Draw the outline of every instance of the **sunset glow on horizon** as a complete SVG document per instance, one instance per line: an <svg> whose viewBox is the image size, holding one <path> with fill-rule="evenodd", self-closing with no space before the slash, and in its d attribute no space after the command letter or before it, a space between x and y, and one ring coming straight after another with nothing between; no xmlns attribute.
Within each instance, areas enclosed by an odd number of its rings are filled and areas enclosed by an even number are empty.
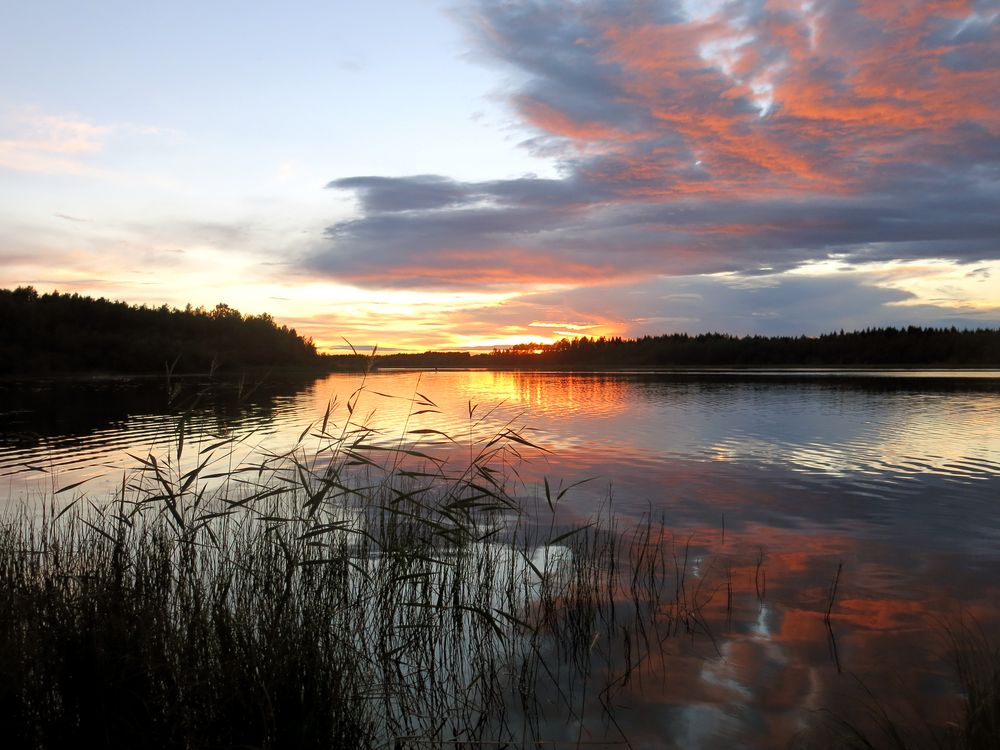
<svg viewBox="0 0 1000 750"><path fill-rule="evenodd" d="M362 4L296 2L289 5L74 3L21 4L7 11L0 38L6 76L0 79L0 287L31 286L160 306L228 304L246 313L269 313L327 350L475 350L584 336L637 336L678 331L809 335L883 325L1000 327L1000 7L995 0L667 0L633 3L555 0L379 2Z"/></svg>

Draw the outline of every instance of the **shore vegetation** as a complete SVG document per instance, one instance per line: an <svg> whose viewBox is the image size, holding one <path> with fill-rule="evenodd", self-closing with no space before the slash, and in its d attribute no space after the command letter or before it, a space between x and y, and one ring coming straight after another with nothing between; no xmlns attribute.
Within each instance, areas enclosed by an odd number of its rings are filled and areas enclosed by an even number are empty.
<svg viewBox="0 0 1000 750"><path fill-rule="evenodd" d="M40 294L32 287L0 290L0 375L79 373L163 373L167 368L177 372L238 372L251 368L320 366L322 362L312 341L276 321L268 314L246 315L222 302L211 309L134 306L126 303L56 292Z"/></svg>

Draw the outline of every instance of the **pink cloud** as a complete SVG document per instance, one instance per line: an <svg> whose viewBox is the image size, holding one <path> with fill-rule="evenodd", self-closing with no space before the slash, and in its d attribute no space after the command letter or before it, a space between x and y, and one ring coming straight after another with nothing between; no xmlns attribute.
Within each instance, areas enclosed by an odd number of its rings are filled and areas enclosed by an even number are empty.
<svg viewBox="0 0 1000 750"><path fill-rule="evenodd" d="M820 0L810 2L725 2L717 14L689 19L680 3L644 4L532 2L480 3L470 21L478 46L502 65L519 73L509 101L533 136L525 146L559 158L560 179L521 178L468 184L438 176L338 179L330 186L361 191L363 215L329 228L330 248L309 259L311 268L365 286L510 287L550 283L589 285L649 276L786 269L834 255L846 262L931 257L971 261L997 257L1000 222L988 208L1000 202L1000 96L1000 24L982 2L859 2Z"/></svg>

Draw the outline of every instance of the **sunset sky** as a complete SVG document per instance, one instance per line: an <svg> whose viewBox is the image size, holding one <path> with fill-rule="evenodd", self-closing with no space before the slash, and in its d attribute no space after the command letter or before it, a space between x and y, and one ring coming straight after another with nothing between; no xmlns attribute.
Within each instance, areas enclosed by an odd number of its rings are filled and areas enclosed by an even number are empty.
<svg viewBox="0 0 1000 750"><path fill-rule="evenodd" d="M5 5L0 32L0 287L28 285L155 305L230 305L249 313L269 312L326 348L379 346L380 350L469 349L582 335L643 335L676 331L809 334L878 325L1000 326L1000 0L633 0L278 2L38 2Z"/></svg>

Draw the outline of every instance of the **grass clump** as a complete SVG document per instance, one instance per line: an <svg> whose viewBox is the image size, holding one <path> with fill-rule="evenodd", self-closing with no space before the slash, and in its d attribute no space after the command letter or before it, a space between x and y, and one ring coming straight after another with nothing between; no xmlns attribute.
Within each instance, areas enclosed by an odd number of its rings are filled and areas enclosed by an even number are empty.
<svg viewBox="0 0 1000 750"><path fill-rule="evenodd" d="M850 711L824 711L822 719L794 745L800 748L850 748L858 750L993 750L1000 746L1000 647L984 633L975 621L962 619L957 622L941 625L942 647L952 663L957 700L962 706L946 724L934 725L929 722L919 706L904 699L904 689L893 695L878 696L860 678L854 677L854 686L859 692Z"/></svg>
<svg viewBox="0 0 1000 750"><path fill-rule="evenodd" d="M975 624L962 623L947 630L958 681L965 699L963 714L959 727L962 745L967 748L979 748L996 747L1000 742L1000 646L992 642Z"/></svg>
<svg viewBox="0 0 1000 750"><path fill-rule="evenodd" d="M352 747L368 732L351 670L355 666L329 626L340 602L334 597L342 573L334 565L293 572L279 536L259 536L250 523L226 531L225 548L203 546L198 538L180 540L165 522L127 522L78 512L36 524L24 516L8 522L0 532L0 590L4 599L0 621L0 668L5 676L0 689L4 709L0 726L11 747L60 747L73 742L96 747Z"/></svg>
<svg viewBox="0 0 1000 750"><path fill-rule="evenodd" d="M23 507L0 522L0 729L9 747L47 748L79 743L105 747L419 747L501 742L520 747L540 739L622 741L609 708L648 648L655 648L698 613L667 597L666 557L649 557L640 533L629 539L598 523L569 529L553 521L562 493L544 489L553 522L548 527L527 520L515 492L520 452L537 448L510 422L495 425L469 405L469 434L457 439L431 429L406 429L401 439L388 441L357 414L363 387L341 405L334 402L291 451L234 464L235 436L190 435L183 413L167 454L140 456L113 501L101 506L83 498L59 510L51 503L40 513ZM410 401L410 416L438 410L433 401L418 393ZM574 727L567 738L542 737L560 722ZM605 710L597 722L588 719L594 702Z"/></svg>

